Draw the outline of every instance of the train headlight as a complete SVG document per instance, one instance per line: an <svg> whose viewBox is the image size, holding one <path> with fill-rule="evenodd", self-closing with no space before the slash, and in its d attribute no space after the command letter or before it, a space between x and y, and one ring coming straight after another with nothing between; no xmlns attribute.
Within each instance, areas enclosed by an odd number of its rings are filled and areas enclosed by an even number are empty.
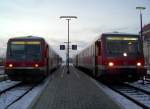
<svg viewBox="0 0 150 109"><path fill-rule="evenodd" d="M123 53L123 56L126 57L127 57L127 53Z"/></svg>
<svg viewBox="0 0 150 109"><path fill-rule="evenodd" d="M113 62L109 62L108 65L108 66L113 67L114 65L114 63Z"/></svg>
<svg viewBox="0 0 150 109"><path fill-rule="evenodd" d="M35 64L36 69L38 67L40 66L37 64Z"/></svg>
<svg viewBox="0 0 150 109"><path fill-rule="evenodd" d="M137 66L141 66L142 65L141 62L137 62Z"/></svg>
<svg viewBox="0 0 150 109"><path fill-rule="evenodd" d="M11 64L7 65L11 68L13 67L13 64Z"/></svg>

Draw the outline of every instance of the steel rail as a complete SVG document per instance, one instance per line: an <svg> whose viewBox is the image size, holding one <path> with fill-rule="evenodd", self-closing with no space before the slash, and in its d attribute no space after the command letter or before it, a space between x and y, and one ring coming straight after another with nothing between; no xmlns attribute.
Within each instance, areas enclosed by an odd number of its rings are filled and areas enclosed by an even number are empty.
<svg viewBox="0 0 150 109"><path fill-rule="evenodd" d="M1 91L0 89L0 95L10 90L19 86L23 84L24 83L20 82L7 88Z"/></svg>
<svg viewBox="0 0 150 109"><path fill-rule="evenodd" d="M122 86L119 86L119 88L115 86L106 85L109 87L109 88L123 96L130 100L141 107L145 109L150 109L150 107L146 105L140 101L136 100L137 99L132 96L130 95L127 95L131 92L135 92L133 91L137 92L135 94L137 93L138 96L138 92L140 92L144 93L143 96L144 94L150 97L150 92L144 90L130 85L126 84L122 84ZM124 91L123 93L123 89L127 89L128 89L126 93L125 90ZM120 90L121 88L122 90Z"/></svg>
<svg viewBox="0 0 150 109"><path fill-rule="evenodd" d="M32 89L38 85L37 83L36 85L34 85L31 87L29 89L16 99L14 100L5 107L4 109L7 109L12 105L18 101L31 91Z"/></svg>

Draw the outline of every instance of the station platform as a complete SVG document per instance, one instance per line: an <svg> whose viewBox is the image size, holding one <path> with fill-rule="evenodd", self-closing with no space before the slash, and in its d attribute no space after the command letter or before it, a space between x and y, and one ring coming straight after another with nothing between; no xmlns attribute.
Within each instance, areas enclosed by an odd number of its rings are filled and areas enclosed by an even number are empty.
<svg viewBox="0 0 150 109"><path fill-rule="evenodd" d="M66 67L62 67L55 72L52 76L52 78L49 82L47 86L44 90L40 96L31 108L32 109L122 109L122 107L115 102L107 95L96 86L87 75L73 67L72 65L70 68L70 74L67 74L67 69Z"/></svg>

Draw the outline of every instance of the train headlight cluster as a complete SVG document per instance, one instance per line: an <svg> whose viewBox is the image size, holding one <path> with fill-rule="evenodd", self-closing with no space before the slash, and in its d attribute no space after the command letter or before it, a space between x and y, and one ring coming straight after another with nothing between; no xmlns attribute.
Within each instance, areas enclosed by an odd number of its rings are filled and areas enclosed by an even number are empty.
<svg viewBox="0 0 150 109"><path fill-rule="evenodd" d="M7 65L11 68L13 67L13 64L11 64Z"/></svg>
<svg viewBox="0 0 150 109"><path fill-rule="evenodd" d="M114 65L114 63L113 62L109 62L108 65L108 66L113 67Z"/></svg>
<svg viewBox="0 0 150 109"><path fill-rule="evenodd" d="M142 65L141 62L137 62L137 66L141 66Z"/></svg>
<svg viewBox="0 0 150 109"><path fill-rule="evenodd" d="M35 64L36 69L38 67L40 66L37 64Z"/></svg>
<svg viewBox="0 0 150 109"><path fill-rule="evenodd" d="M123 53L123 56L126 57L127 57L127 53Z"/></svg>

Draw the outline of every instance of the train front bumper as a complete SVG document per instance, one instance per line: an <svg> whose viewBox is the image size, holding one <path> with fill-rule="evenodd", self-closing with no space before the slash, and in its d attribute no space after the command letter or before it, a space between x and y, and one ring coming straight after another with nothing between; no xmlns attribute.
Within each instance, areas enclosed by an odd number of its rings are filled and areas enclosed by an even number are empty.
<svg viewBox="0 0 150 109"><path fill-rule="evenodd" d="M123 66L121 67L116 66L112 67L106 67L104 68L103 66L103 70L99 69L100 74L101 73L100 75L106 78L112 80L110 79L115 80L115 79L119 80L123 80L126 81L126 80L128 81L129 79L133 80L137 80L143 78L141 77L146 76L147 72L146 68L142 67L138 67L134 66L130 67L132 66L128 67L130 66Z"/></svg>
<svg viewBox="0 0 150 109"><path fill-rule="evenodd" d="M26 68L22 67L17 67L13 68L5 68L5 73L9 76L7 77L14 78L16 80L22 80L24 78L37 78L45 75L46 71L46 68L44 67L40 67L36 68L32 67L24 67Z"/></svg>

